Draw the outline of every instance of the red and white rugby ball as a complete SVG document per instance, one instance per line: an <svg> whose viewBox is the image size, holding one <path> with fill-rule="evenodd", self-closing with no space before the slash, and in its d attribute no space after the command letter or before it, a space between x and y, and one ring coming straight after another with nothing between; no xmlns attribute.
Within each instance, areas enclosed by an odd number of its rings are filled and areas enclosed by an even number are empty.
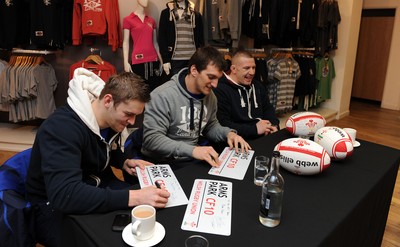
<svg viewBox="0 0 400 247"><path fill-rule="evenodd" d="M329 126L318 129L314 136L314 141L319 144L326 149L329 154L331 158L338 160L344 159L352 155L353 151L353 146L351 138L343 129L336 127L332 127Z"/></svg>
<svg viewBox="0 0 400 247"><path fill-rule="evenodd" d="M289 171L296 174L303 175L311 175L320 173L324 170L328 168L331 160L329 155L325 149L321 146L313 141L307 139L299 138L291 138L284 140L275 146L274 150L279 151L281 155L280 160L280 166Z"/></svg>
<svg viewBox="0 0 400 247"><path fill-rule="evenodd" d="M302 137L305 136L313 136L318 129L325 126L326 125L326 121L324 117L317 113L311 112L300 112L294 114L287 119L286 124L286 129L293 135Z"/></svg>

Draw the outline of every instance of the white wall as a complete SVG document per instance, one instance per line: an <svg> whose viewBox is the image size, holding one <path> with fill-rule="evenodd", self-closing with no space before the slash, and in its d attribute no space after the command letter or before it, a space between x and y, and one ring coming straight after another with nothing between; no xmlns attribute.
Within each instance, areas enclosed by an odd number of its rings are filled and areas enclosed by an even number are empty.
<svg viewBox="0 0 400 247"><path fill-rule="evenodd" d="M352 1L338 0L340 10L342 19L339 25L339 48L334 54L334 58L336 73L336 77L333 82L332 87L332 99L323 104L322 107L333 109L338 111L337 118L341 118L349 114L349 107L354 74L355 63L362 9L396 8L396 13L394 27L393 31L385 83L381 107L396 110L400 110L400 81L398 72L400 64L400 0L356 0Z"/></svg>
<svg viewBox="0 0 400 247"><path fill-rule="evenodd" d="M400 0L364 0L363 4L363 8L368 9L392 8L396 9L394 25L390 50L388 61L388 66L386 75L385 84L381 106L383 108L391 109L396 110L400 110L400 80L399 78L400 60Z"/></svg>
<svg viewBox="0 0 400 247"><path fill-rule="evenodd" d="M341 21L338 27L338 49L334 52L332 54L335 65L336 76L332 83L332 92L331 99L324 103L321 107L328 108L337 111L337 119L341 118L349 114L349 109L354 72L359 31L361 18L362 4L362 0L356 0L352 1L344 0L338 0L341 17Z"/></svg>

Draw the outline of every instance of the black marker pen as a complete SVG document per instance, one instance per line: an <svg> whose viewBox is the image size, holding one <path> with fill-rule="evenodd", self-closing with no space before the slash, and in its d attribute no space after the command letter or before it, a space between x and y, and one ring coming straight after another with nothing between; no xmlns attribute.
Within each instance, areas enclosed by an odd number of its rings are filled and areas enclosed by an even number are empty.
<svg viewBox="0 0 400 247"><path fill-rule="evenodd" d="M161 188L160 184L156 181L155 180L155 184L157 188L161 189Z"/></svg>

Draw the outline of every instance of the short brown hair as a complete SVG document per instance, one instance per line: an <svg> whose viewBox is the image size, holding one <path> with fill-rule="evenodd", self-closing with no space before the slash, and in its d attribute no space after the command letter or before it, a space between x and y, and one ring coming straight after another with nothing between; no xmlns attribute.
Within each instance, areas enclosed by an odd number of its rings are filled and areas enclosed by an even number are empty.
<svg viewBox="0 0 400 247"><path fill-rule="evenodd" d="M105 85L100 94L99 99L101 99L107 94L111 94L113 98L114 104L116 106L122 102L126 102L132 100L137 100L144 103L150 101L150 92L148 86L142 78L137 75L133 73L127 72L122 72L122 73L111 76Z"/></svg>
<svg viewBox="0 0 400 247"><path fill-rule="evenodd" d="M235 51L232 55L231 62L232 60L232 64L235 64L236 60L240 57L251 58L253 58L252 54L248 51L242 48L239 48L239 49Z"/></svg>
<svg viewBox="0 0 400 247"><path fill-rule="evenodd" d="M198 48L196 52L193 54L188 63L189 71L190 73L190 69L192 65L194 65L199 73L203 70L207 68L208 65L212 65L214 66L221 71L225 70L226 63L221 53L215 48L211 46L207 46L199 48Z"/></svg>

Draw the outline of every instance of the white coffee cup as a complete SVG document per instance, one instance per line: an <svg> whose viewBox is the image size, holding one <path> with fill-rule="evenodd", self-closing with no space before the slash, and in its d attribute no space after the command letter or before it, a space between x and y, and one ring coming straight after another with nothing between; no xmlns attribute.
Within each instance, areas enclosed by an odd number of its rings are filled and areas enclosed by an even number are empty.
<svg viewBox="0 0 400 247"><path fill-rule="evenodd" d="M141 240L146 240L150 238L154 235L156 219L156 212L155 208L149 205L139 205L132 209L131 213L132 217L132 233L136 239Z"/></svg>
<svg viewBox="0 0 400 247"><path fill-rule="evenodd" d="M356 129L352 128L343 128L343 129L350 137L352 141L353 146L356 147L360 145L358 141L356 141L356 136L357 132Z"/></svg>

